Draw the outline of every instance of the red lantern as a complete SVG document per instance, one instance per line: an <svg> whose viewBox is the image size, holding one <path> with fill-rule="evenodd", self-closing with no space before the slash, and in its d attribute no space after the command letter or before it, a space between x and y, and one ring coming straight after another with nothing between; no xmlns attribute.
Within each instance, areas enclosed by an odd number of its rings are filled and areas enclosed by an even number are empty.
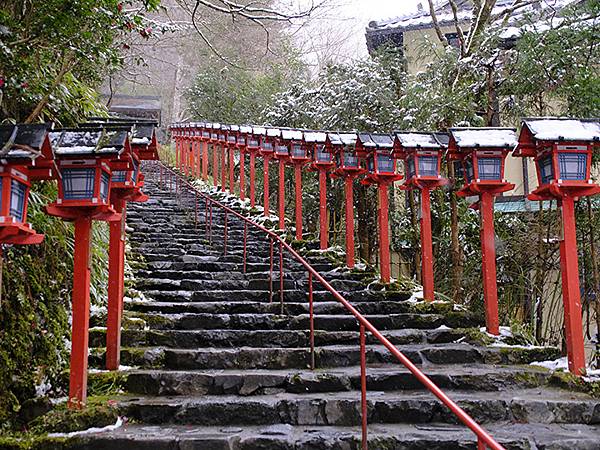
<svg viewBox="0 0 600 450"><path fill-rule="evenodd" d="M600 143L600 121L587 119L549 118L527 118L523 120L518 146L514 153L515 156L533 157L537 166L538 188L529 195L530 200L545 200L556 199L561 207L563 238L560 243L560 255L564 312L565 317L564 322L569 370L576 375L585 375L586 367L579 280L578 255L576 236L575 207L574 201L580 197L594 195L600 192L600 187L590 179L592 152Z"/></svg>
<svg viewBox="0 0 600 450"><path fill-rule="evenodd" d="M41 243L44 236L35 232L27 221L28 198L32 179L47 179L57 172L53 168L51 147L48 133L52 128L51 124L39 124L32 125L20 124L18 125L0 125L0 190L0 244L15 244L24 245Z"/></svg>
<svg viewBox="0 0 600 450"><path fill-rule="evenodd" d="M320 248L324 251L328 246L327 205L327 173L334 168L334 164L332 154L328 149L327 144L327 133L319 131L304 131L304 139L309 147L309 154L312 154L312 161L310 169L319 171L319 213L320 231L319 235L320 243Z"/></svg>
<svg viewBox="0 0 600 450"><path fill-rule="evenodd" d="M363 173L364 171L360 164L360 159L356 151L357 133L339 133L327 132L326 149L333 155L336 167L333 173L334 176L344 176L353 173Z"/></svg>
<svg viewBox="0 0 600 450"><path fill-rule="evenodd" d="M264 189L263 187L264 194L263 199L264 215L268 217L270 213L269 200L269 161L274 157L275 149L279 143L281 132L278 128L265 128L265 133L261 138L261 142L260 153L263 157L263 175Z"/></svg>
<svg viewBox="0 0 600 450"><path fill-rule="evenodd" d="M303 235L302 206L302 167L310 161L309 145L305 142L302 130L282 129L282 138L287 144L289 151L288 163L292 165L294 169L295 187L295 213L296 239L301 240ZM281 217L284 213L284 183L283 176L284 170L282 166L284 160L280 160L280 186L279 190L280 194L280 224L283 224Z"/></svg>
<svg viewBox="0 0 600 450"><path fill-rule="evenodd" d="M247 143L250 138L252 134L252 126L243 125L239 127L239 132L237 138L236 148L239 150L240 156L240 165L239 169L240 177L240 197L243 201L246 196L246 186L245 167L245 163L246 153L250 153L247 150Z"/></svg>

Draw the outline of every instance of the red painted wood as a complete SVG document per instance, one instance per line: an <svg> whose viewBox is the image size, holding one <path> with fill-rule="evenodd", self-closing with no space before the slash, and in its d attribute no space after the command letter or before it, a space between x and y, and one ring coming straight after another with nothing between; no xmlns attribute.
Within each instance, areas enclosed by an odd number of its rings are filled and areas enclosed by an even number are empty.
<svg viewBox="0 0 600 450"><path fill-rule="evenodd" d="M302 167L299 163L294 165L295 185L295 217L296 237L297 241L302 239L303 231L303 227L302 188Z"/></svg>
<svg viewBox="0 0 600 450"><path fill-rule="evenodd" d="M278 203L279 225L280 230L285 230L285 162L283 159L279 159L279 176Z"/></svg>
<svg viewBox="0 0 600 450"><path fill-rule="evenodd" d="M241 150L240 151L240 163L239 167L240 175L239 187L240 191L240 199L244 201L246 196L245 192L246 188L245 167L245 154L246 153Z"/></svg>
<svg viewBox="0 0 600 450"><path fill-rule="evenodd" d="M202 164L202 177L205 182L208 180L208 161L209 157L208 152L208 142L204 141L203 143Z"/></svg>
<svg viewBox="0 0 600 450"><path fill-rule="evenodd" d="M432 241L430 195L430 188L426 186L421 189L421 211L420 226L422 270L421 270L424 299L430 301L434 301L434 275L433 258Z"/></svg>
<svg viewBox="0 0 600 450"><path fill-rule="evenodd" d="M324 169L319 169L319 209L320 213L319 217L320 223L320 248L323 250L328 248L328 237L327 214L327 171Z"/></svg>
<svg viewBox="0 0 600 450"><path fill-rule="evenodd" d="M264 164L263 171L264 193L263 198L264 212L264 216L269 216L269 163L270 157L265 156L263 160Z"/></svg>
<svg viewBox="0 0 600 450"><path fill-rule="evenodd" d="M250 204L252 208L255 207L255 201L256 203L255 194L255 160L256 156L254 152L251 152L250 155Z"/></svg>
<svg viewBox="0 0 600 450"><path fill-rule="evenodd" d="M354 212L353 187L354 177L350 175L345 177L345 182L344 186L345 190L345 211L346 233L345 239L346 249L346 264L348 268L353 268L355 264L355 252L354 229Z"/></svg>
<svg viewBox="0 0 600 450"><path fill-rule="evenodd" d="M389 217L388 212L389 208L388 203L388 185L385 183L378 183L379 201L378 210L379 234L380 238L379 241L380 271L381 281L384 283L389 283L391 278L390 267L391 262L390 257L389 230Z"/></svg>
<svg viewBox="0 0 600 450"><path fill-rule="evenodd" d="M493 208L494 208L494 194L484 191L480 195L480 208L481 226L480 235L482 255L482 271L485 308L486 328L488 333L495 335L499 335L498 302L497 291L496 257L495 242L495 234Z"/></svg>

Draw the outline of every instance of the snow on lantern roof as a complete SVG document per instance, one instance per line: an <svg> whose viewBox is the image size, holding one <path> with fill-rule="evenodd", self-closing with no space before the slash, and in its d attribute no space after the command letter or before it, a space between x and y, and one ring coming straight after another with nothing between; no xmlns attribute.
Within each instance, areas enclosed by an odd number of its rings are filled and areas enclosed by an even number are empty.
<svg viewBox="0 0 600 450"><path fill-rule="evenodd" d="M302 131L298 130L288 129L283 129L281 130L282 134L282 138L285 140L301 140L303 139L303 135Z"/></svg>
<svg viewBox="0 0 600 450"><path fill-rule="evenodd" d="M281 130L277 128L266 128L266 135L270 137L280 137L281 135Z"/></svg>
<svg viewBox="0 0 600 450"><path fill-rule="evenodd" d="M553 117L544 117L540 118L523 118L523 127L526 127L531 133L534 139L538 140L557 141L565 140L576 141L596 141L600 140L600 119L580 119Z"/></svg>
<svg viewBox="0 0 600 450"><path fill-rule="evenodd" d="M329 140L332 145L343 145L348 146L355 145L358 138L358 135L355 133L349 133L327 132L327 136Z"/></svg>
<svg viewBox="0 0 600 450"><path fill-rule="evenodd" d="M252 128L252 133L255 135L266 135L266 127L254 126Z"/></svg>
<svg viewBox="0 0 600 450"><path fill-rule="evenodd" d="M324 132L316 131L304 131L304 139L306 142L315 143L325 143L327 136L328 135Z"/></svg>
<svg viewBox="0 0 600 450"><path fill-rule="evenodd" d="M124 150L126 141L128 137L128 131L124 129L62 129L50 133L50 139L53 145L54 151L57 156L69 156L92 155L113 154L118 155Z"/></svg>
<svg viewBox="0 0 600 450"><path fill-rule="evenodd" d="M476 148L483 147L496 148L513 149L517 144L517 138L516 129L512 128L493 128L450 128L449 133L459 148Z"/></svg>
<svg viewBox="0 0 600 450"><path fill-rule="evenodd" d="M217 122L213 123L212 124L212 128L215 129L219 129L221 128L221 124L219 123L215 123Z"/></svg>
<svg viewBox="0 0 600 450"><path fill-rule="evenodd" d="M221 130L224 131L229 131L231 129L229 125L222 124L221 126Z"/></svg>
<svg viewBox="0 0 600 450"><path fill-rule="evenodd" d="M370 136L371 139L375 144L378 149L391 149L393 146L393 140L392 136L388 134L378 133L371 133Z"/></svg>
<svg viewBox="0 0 600 450"><path fill-rule="evenodd" d="M253 130L251 126L243 125L242 124L239 128L242 133L244 133L248 134L253 132Z"/></svg>
<svg viewBox="0 0 600 450"><path fill-rule="evenodd" d="M53 125L50 123L42 124L28 124L6 125L0 125L0 158L4 160L11 159L22 159L27 158L33 160L40 156L43 144L49 131L51 131Z"/></svg>
<svg viewBox="0 0 600 450"><path fill-rule="evenodd" d="M230 125L230 130L233 131L239 131L240 127L237 125Z"/></svg>
<svg viewBox="0 0 600 450"><path fill-rule="evenodd" d="M434 134L429 132L396 132L395 137L403 148L419 148L438 149L442 146Z"/></svg>

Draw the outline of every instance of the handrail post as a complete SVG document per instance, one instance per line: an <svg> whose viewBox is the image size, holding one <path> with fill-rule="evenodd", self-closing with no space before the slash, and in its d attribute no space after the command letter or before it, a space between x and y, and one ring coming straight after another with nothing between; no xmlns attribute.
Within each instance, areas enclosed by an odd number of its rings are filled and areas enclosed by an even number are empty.
<svg viewBox="0 0 600 450"><path fill-rule="evenodd" d="M247 240L248 222L244 221L244 238L243 259L243 273L246 274L247 268Z"/></svg>
<svg viewBox="0 0 600 450"><path fill-rule="evenodd" d="M480 450L486 450L486 446L484 441L479 437L478 436L477 443L477 449Z"/></svg>
<svg viewBox="0 0 600 450"><path fill-rule="evenodd" d="M367 412L367 397L366 374L366 338L365 327L362 323L360 326L360 353L361 375L361 408L362 430L362 450L367 450L368 448Z"/></svg>
<svg viewBox="0 0 600 450"><path fill-rule="evenodd" d="M314 318L313 295L313 276L311 272L308 272L308 283L309 305L309 312L310 334L310 366L311 370L315 370L315 339Z"/></svg>
<svg viewBox="0 0 600 450"><path fill-rule="evenodd" d="M284 313L284 287L283 264L283 245L280 240L279 247L279 268L280 286L280 290L279 294L280 300L280 312L282 316Z"/></svg>
<svg viewBox="0 0 600 450"><path fill-rule="evenodd" d="M224 223L224 254L226 257L227 253L227 247L228 227L228 215L226 211L225 210Z"/></svg>
<svg viewBox="0 0 600 450"><path fill-rule="evenodd" d="M274 238L270 237L270 263L269 280L270 290L269 299L269 303L272 303L273 291L273 248L274 244L273 239Z"/></svg>

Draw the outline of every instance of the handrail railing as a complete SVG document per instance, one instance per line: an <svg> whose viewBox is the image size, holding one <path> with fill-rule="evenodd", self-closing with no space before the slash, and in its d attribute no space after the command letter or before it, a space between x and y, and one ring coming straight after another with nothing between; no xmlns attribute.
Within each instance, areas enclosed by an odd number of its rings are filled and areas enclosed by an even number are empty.
<svg viewBox="0 0 600 450"><path fill-rule="evenodd" d="M283 278L283 253L284 249L305 268L308 274L311 368L315 369L314 346L313 284L316 279L359 323L360 341L362 448L367 450L367 409L366 386L366 334L367 330L403 365L466 426L477 436L477 450L482 450L488 448L494 450L504 450L504 448L469 415L439 388L432 380L413 364L410 360L335 289L297 252L279 235L214 199L200 190L175 170L164 165L160 162L156 162L160 175L160 182L164 185L168 176L170 190L173 190L173 177L175 181L175 190L178 196L182 191L182 186L186 186L193 191L195 198L195 218L197 227L198 196L205 200L205 229L210 238L208 242L212 242L212 209L214 204L225 212L224 223L224 253L227 254L228 214L244 221L244 230L243 271L246 272L247 243L248 224L264 233L270 238L270 298L272 302L273 286L273 261L274 255L273 248L276 241L279 246L279 267L280 287L279 294L281 307L283 312L284 283Z"/></svg>

